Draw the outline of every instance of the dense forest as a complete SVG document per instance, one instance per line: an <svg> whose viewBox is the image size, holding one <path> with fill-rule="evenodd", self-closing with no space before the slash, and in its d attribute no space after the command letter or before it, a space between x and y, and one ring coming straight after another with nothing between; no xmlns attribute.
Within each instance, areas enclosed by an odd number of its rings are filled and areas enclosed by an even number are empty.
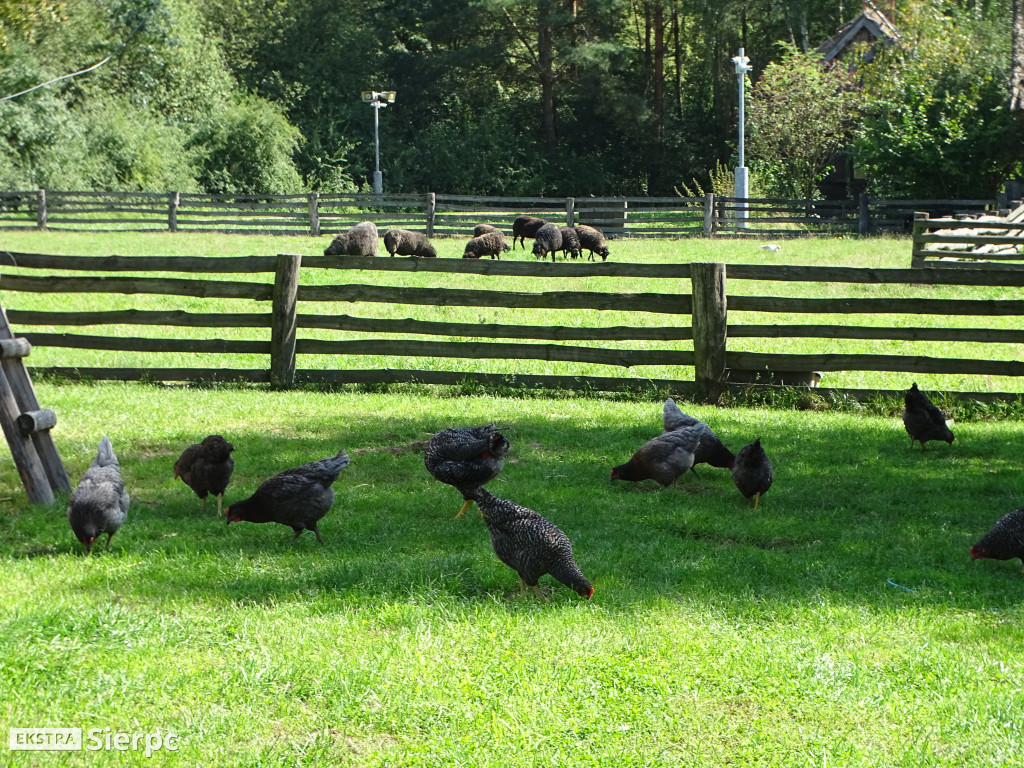
<svg viewBox="0 0 1024 768"><path fill-rule="evenodd" d="M1013 0L875 0L875 7L892 16L900 37L852 70L848 62L824 68L815 49L863 9L859 0L261 0L26 0L0 3L0 187L225 193L345 192L369 189L374 163L373 111L359 96L365 90L394 90L398 98L378 115L382 167L387 191L506 195L662 195L728 188L729 169L736 163L738 86L732 58L742 46L752 65L746 88L752 194L819 194L817 184L838 162L854 168L872 194L893 197L991 197L1005 178L1020 177L1024 158L1024 129L1010 114Z"/></svg>

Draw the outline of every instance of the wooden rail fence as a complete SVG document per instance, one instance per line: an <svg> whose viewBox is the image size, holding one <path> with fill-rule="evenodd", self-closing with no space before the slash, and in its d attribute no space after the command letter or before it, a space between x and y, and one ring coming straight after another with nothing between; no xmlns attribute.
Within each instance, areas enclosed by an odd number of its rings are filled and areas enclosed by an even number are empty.
<svg viewBox="0 0 1024 768"><path fill-rule="evenodd" d="M437 194L350 194L248 195L229 196L179 193L76 192L35 190L0 192L0 229L32 227L60 231L166 231L255 233L291 235L332 235L364 220L373 220L381 231L394 227L423 231L429 236L468 236L476 223L488 222L510 232L513 219L520 214L537 215L557 223L594 225L611 237L782 237L844 233L909 232L914 211L925 211L934 216L995 211L1004 200L872 200L863 195L857 200L835 201L715 197L603 198L486 197ZM740 210L747 215L741 222L736 215Z"/></svg>
<svg viewBox="0 0 1024 768"><path fill-rule="evenodd" d="M919 267L958 268L983 268L997 265L1003 269L1024 269L1024 204L1004 217L984 216L973 218L931 218L924 212L915 213L913 232L912 266Z"/></svg>
<svg viewBox="0 0 1024 768"><path fill-rule="evenodd" d="M236 257L91 257L1 253L3 264L15 264L21 269L5 271L0 287L7 307L19 292L96 294L97 310L81 311L8 309L10 321L34 346L151 353L180 352L212 358L206 368L49 366L36 371L101 380L230 381L264 382L280 388L307 382L324 384L406 382L453 385L472 380L490 384L508 377L480 372L472 361L482 359L559 361L624 367L664 366L693 369L692 377L648 378L577 375L516 375L516 381L524 386L612 391L651 383L679 393L702 392L712 397L729 383L728 371L879 371L1024 377L1024 361L950 358L914 355L850 354L829 349L829 341L849 339L1024 344L1024 330L984 328L918 328L904 321L886 326L854 326L829 316L877 314L1001 317L1024 315L1024 299L961 300L920 297L806 298L787 296L786 282L844 283L864 287L898 284L913 288L932 285L1024 287L1024 272L1015 270L940 270L704 264L559 263L447 259L388 259L284 255ZM565 312L566 324L462 323L366 316L377 304L433 307L540 308ZM342 278L382 271L530 277L528 291L369 285ZM146 294L213 299L244 299L268 304L267 312L200 312L128 309L102 310L104 294ZM643 293L536 290L541 280L569 276L642 277L664 282L667 290ZM263 340L153 338L104 334L102 328L112 326L263 329ZM659 326L581 327L578 313L604 310L653 313L672 320ZM384 356L386 369L297 369L298 355ZM815 354L770 354L743 350L743 339L817 338L823 351ZM309 301L359 304L362 317L303 311ZM231 368L220 357L240 353L266 355L269 365L255 369ZM462 371L438 371L415 367L413 358L460 358ZM783 313L826 315L822 324L775 325L771 316ZM339 279L333 285L303 285L302 270L328 270ZM729 294L727 287L734 281L754 281L770 295ZM764 314L760 324L729 323L729 312ZM38 326L97 328L96 334L25 330ZM320 339L306 337L311 330L329 330L360 338ZM672 342L669 349L627 348L626 342ZM217 279L217 275L253 274L253 280ZM59 269L85 273L80 275L51 274ZM182 276L147 276L151 271ZM855 396L869 394L862 390L845 390Z"/></svg>

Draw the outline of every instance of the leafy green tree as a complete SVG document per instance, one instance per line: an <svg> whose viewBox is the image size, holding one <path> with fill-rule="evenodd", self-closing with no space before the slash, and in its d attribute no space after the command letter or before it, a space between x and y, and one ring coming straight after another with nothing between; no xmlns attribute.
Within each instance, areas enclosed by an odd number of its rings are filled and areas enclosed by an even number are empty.
<svg viewBox="0 0 1024 768"><path fill-rule="evenodd" d="M203 189L209 192L224 194L280 194L300 192L304 185L291 159L301 141L301 135L271 103L257 97L246 96L227 103L206 117L191 137L188 147L197 155L198 179Z"/></svg>
<svg viewBox="0 0 1024 768"><path fill-rule="evenodd" d="M856 143L857 157L869 180L869 190L878 195L917 198L971 198L995 196L1006 176L1021 172L1024 128L1013 120L1009 109L1010 55L1009 8L999 2L965 9L935 0L909 0L900 17L900 43L881 52L870 65L861 68L868 101L863 132Z"/></svg>
<svg viewBox="0 0 1024 768"><path fill-rule="evenodd" d="M814 53L803 53L786 46L784 58L768 65L749 94L751 164L761 186L770 195L810 199L816 196L816 184L833 165L838 154L852 137L858 121L862 95L853 73L842 65L829 67Z"/></svg>

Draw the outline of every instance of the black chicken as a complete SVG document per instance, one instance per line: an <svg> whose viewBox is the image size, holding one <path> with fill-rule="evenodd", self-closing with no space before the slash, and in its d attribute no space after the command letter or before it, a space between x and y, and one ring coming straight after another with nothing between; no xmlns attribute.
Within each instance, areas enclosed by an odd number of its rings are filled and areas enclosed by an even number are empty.
<svg viewBox="0 0 1024 768"><path fill-rule="evenodd" d="M637 450L627 463L611 468L611 480L641 481L652 478L664 487L669 486L679 477L692 468L701 437L706 431L706 425L697 425L663 433L647 442Z"/></svg>
<svg viewBox="0 0 1024 768"><path fill-rule="evenodd" d="M595 590L578 567L573 557L571 543L561 529L533 510L495 496L483 487L465 490L467 497L477 503L489 531L492 545L499 560L517 572L520 578L520 594L528 586L543 599L547 599L539 589L538 582L541 575L548 574L589 600Z"/></svg>
<svg viewBox="0 0 1024 768"><path fill-rule="evenodd" d="M221 516L223 495L230 481L234 466L234 459L230 456L235 447L220 435L209 435L199 443L188 446L174 464L174 477L182 479L184 483L192 489L201 500L204 508L208 494L213 494L217 500L217 515Z"/></svg>
<svg viewBox="0 0 1024 768"><path fill-rule="evenodd" d="M982 537L970 550L971 560L989 558L999 560L1007 560L1019 557L1024 565L1024 507L1009 513L998 519L989 532Z"/></svg>
<svg viewBox="0 0 1024 768"><path fill-rule="evenodd" d="M109 552L111 537L125 522L130 501L130 497L120 473L120 467L109 438L105 435L99 443L97 455L70 496L67 516L73 532L89 554L96 537L102 533L108 534L106 548Z"/></svg>
<svg viewBox="0 0 1024 768"><path fill-rule="evenodd" d="M753 499L754 507L758 506L760 497L770 489L773 481L773 467L761 445L760 437L752 443L742 448L737 455L732 468L732 472L735 485L742 495L749 500Z"/></svg>
<svg viewBox="0 0 1024 768"><path fill-rule="evenodd" d="M442 430L431 437L425 448L425 467L432 477L459 490L465 502L455 518L461 517L469 508L474 501L467 493L473 489L481 487L495 478L500 472L510 445L508 439L493 425L476 427L450 428Z"/></svg>
<svg viewBox="0 0 1024 768"><path fill-rule="evenodd" d="M946 417L930 400L926 395L919 390L917 384L913 383L910 389L905 392L905 408L902 415L903 422L906 430L911 439L911 450L915 442L921 442L922 450L925 450L925 443L931 440L941 440L951 445L954 440L954 436L947 423Z"/></svg>
<svg viewBox="0 0 1024 768"><path fill-rule="evenodd" d="M312 530L322 545L323 541L317 526L318 521L326 515L331 508L335 495L332 485L351 460L343 449L336 456L328 457L286 470L264 482L253 495L243 501L235 502L225 510L227 524L243 521L257 523L274 522L289 526L294 530L296 539L305 530Z"/></svg>
<svg viewBox="0 0 1024 768"><path fill-rule="evenodd" d="M736 456L730 451L707 424L681 411L678 406L672 398L667 398L663 406L663 425L665 432L669 432L694 427L700 427L701 431L699 444L694 455L694 465L704 463L720 468L731 468Z"/></svg>

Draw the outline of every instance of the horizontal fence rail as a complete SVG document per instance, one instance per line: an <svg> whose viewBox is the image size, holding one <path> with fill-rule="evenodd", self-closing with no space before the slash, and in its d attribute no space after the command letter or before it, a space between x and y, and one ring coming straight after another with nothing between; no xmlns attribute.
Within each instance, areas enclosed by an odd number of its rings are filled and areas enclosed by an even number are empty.
<svg viewBox="0 0 1024 768"><path fill-rule="evenodd" d="M903 285L912 290L954 285L1024 288L1024 271L994 267L986 270L888 269L774 265L557 263L277 255L240 257L87 257L3 252L0 257L4 270L0 283L9 320L24 336L32 346L151 354L178 353L211 358L207 367L125 366L97 367L51 366L35 369L59 375L115 380L240 381L287 387L304 382L323 384L413 382L432 384L509 382L509 375L474 371L474 360L541 361L641 369L647 366L692 370L692 376L648 378L581 375L515 375L516 382L526 386L618 390L648 383L675 392L713 397L737 382L783 372L878 371L1024 377L1024 361L1004 360L958 356L871 354L837 352L835 342L846 340L965 342L973 344L1024 344L1023 323L1010 328L916 328L903 320L881 327L849 325L846 315L1017 317L1024 315L1024 298L944 299L926 297L787 297L782 283L805 282L859 286ZM355 277L404 272L528 278L533 289L546 279L580 276L633 277L666 281L664 291L624 292L389 286L340 279L355 272ZM105 295L144 295L216 301L219 308L235 300L264 305L256 311L208 312L177 309L103 309ZM516 310L514 322L470 322L371 316L389 304L440 311L453 306ZM12 309L11 298L23 294L94 294L96 309ZM811 338L820 340L820 351L812 354L767 353L744 350L745 339ZM299 355L388 360L387 368L298 369ZM586 326L578 318L607 311L666 318L653 324ZM252 329L253 338L177 338L174 328ZM248 369L223 365L223 355L256 355L268 360L264 368ZM412 362L424 358L462 360L462 371L425 370ZM814 314L824 318L821 324L770 322L777 314ZM302 284L302 270L316 270L333 284ZM564 318L561 322L533 322L530 311L543 310ZM339 304L360 308L359 316L326 310ZM166 337L146 337L143 328L164 329ZM734 281L742 281L745 292L728 291ZM80 275L23 274L58 270ZM743 313L743 322L729 322L729 313ZM662 348L643 349L644 342L658 342ZM763 322L746 322L749 315L765 318ZM993 393L970 393L987 399Z"/></svg>
<svg viewBox="0 0 1024 768"><path fill-rule="evenodd" d="M0 192L0 229L32 227L62 231L159 231L253 233L320 236L341 233L360 221L373 220L381 233L392 227L423 231L429 236L469 236L477 223L490 223L511 234L512 221L520 214L534 215L561 225L588 224L602 230L609 237L784 237L846 233L865 235L880 232L911 232L914 212L923 211L934 217L998 212L1001 200L878 200L862 195L856 200L798 200L715 196L648 198L616 197L495 197L440 194L366 194L216 195L178 192L146 193L33 190Z"/></svg>
<svg viewBox="0 0 1024 768"><path fill-rule="evenodd" d="M913 231L912 267L935 267L947 269L982 269L996 263L1003 269L1024 270L1024 205L1004 217L982 216L971 218L932 218L924 211L915 213Z"/></svg>

